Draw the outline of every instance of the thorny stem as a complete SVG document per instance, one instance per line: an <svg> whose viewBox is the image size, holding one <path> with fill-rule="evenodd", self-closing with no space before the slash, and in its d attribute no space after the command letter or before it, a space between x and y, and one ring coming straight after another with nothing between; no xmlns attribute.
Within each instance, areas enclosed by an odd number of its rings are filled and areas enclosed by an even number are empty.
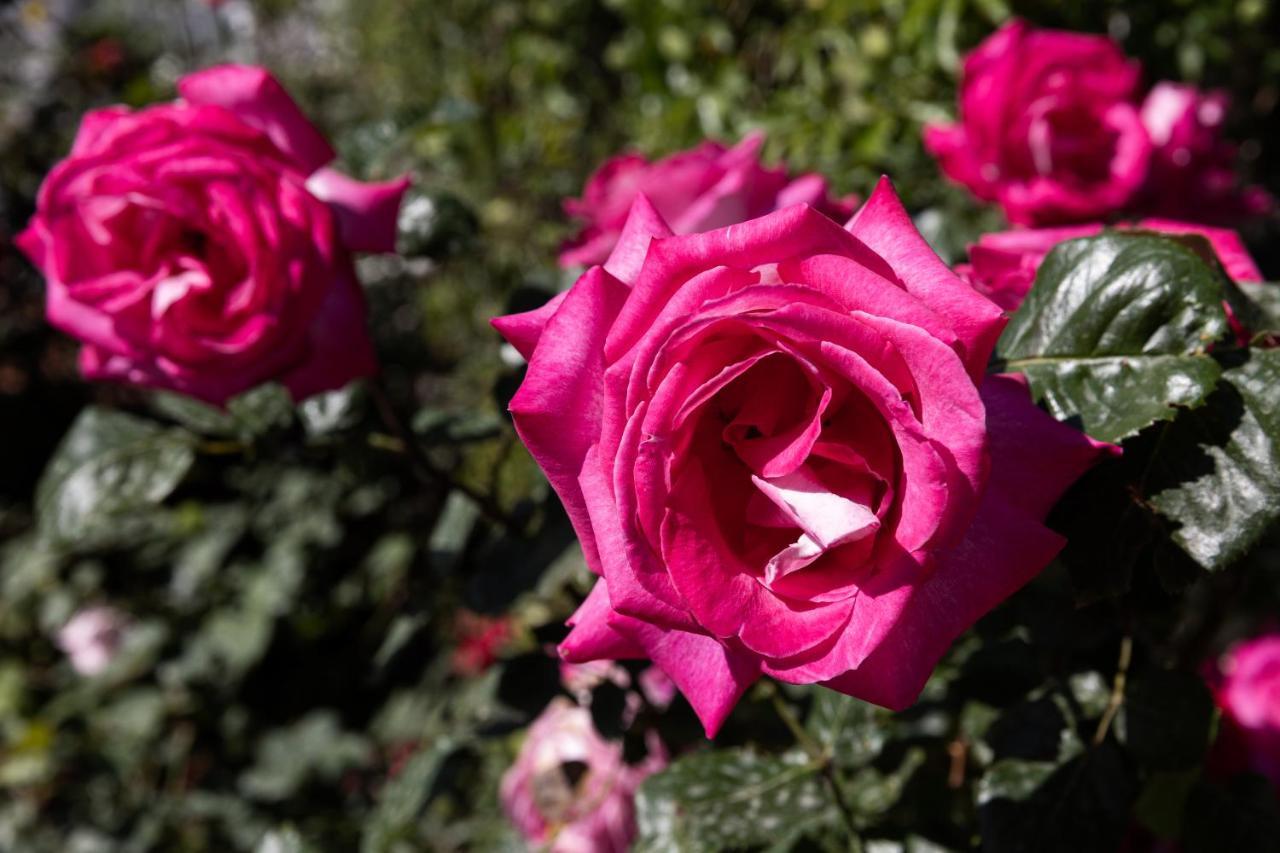
<svg viewBox="0 0 1280 853"><path fill-rule="evenodd" d="M375 379L369 383L370 394L382 420L395 437L392 441L390 436L371 436L371 443L378 447L407 455L413 471L423 482L442 485L460 492L473 502L488 519L513 532L518 532L523 527L512 518L488 495L482 493L453 478L433 463L422 450L416 439L400 419L380 379Z"/></svg>
<svg viewBox="0 0 1280 853"><path fill-rule="evenodd" d="M1101 745L1106 738L1109 728L1122 704L1127 681L1127 673L1131 661L1133 640L1132 635L1126 633L1121 640L1117 671L1114 678L1112 691L1092 742L1096 746Z"/></svg>

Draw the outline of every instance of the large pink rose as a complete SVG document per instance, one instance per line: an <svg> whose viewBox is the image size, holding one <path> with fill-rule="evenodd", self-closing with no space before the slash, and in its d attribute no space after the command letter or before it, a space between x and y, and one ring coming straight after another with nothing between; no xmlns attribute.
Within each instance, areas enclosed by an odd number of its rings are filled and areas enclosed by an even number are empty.
<svg viewBox="0 0 1280 853"><path fill-rule="evenodd" d="M1150 171L1138 204L1143 209L1161 216L1227 224L1268 212L1273 204L1270 195L1260 187L1240 187L1236 169L1237 147L1224 138L1223 133L1230 101L1227 93L1219 91L1201 92L1193 86L1163 82L1153 87L1142 105L1141 118L1154 146Z"/></svg>
<svg viewBox="0 0 1280 853"><path fill-rule="evenodd" d="M1032 286L1039 266L1051 249L1062 241L1097 235L1106 227L1099 222L1084 225L1053 228L1017 230L984 234L969 249L969 264L956 266L956 271L979 291L1007 310L1012 311L1019 307ZM1206 238L1229 276L1237 282L1260 282L1262 276L1238 235L1231 230L1160 219L1146 219L1125 227L1174 234L1196 234Z"/></svg>
<svg viewBox="0 0 1280 853"><path fill-rule="evenodd" d="M566 294L539 310L494 321L530 365L511 407L517 429L563 501L581 540L588 564L601 577L576 615L560 653L570 661L648 656L671 677L713 734L747 686L764 673L794 683L817 683L897 709L913 702L940 656L961 632L1041 569L1063 542L1040 522L1060 494L1105 449L1035 408L1020 378L985 375L989 355L1006 319L1001 310L954 275L927 246L886 179L845 228L804 204L711 232L677 237L643 196L637 200L619 243L604 266L590 268Z"/></svg>
<svg viewBox="0 0 1280 853"><path fill-rule="evenodd" d="M1151 145L1135 104L1141 71L1106 37L1063 31L1035 29L1016 19L989 37L965 58L957 124L927 126L923 137L926 148L939 159L943 171L982 199L1001 203L1010 221L1019 224L1054 224L1095 220L1124 207L1139 189L1146 175Z"/></svg>
<svg viewBox="0 0 1280 853"><path fill-rule="evenodd" d="M500 782L500 800L510 820L527 840L552 853L626 853L636 833L634 795L643 779L667 766L665 751L655 737L650 739L648 756L640 765L629 765L624 761L622 744L604 740L593 726L590 711L557 697L530 727L518 758Z"/></svg>
<svg viewBox="0 0 1280 853"><path fill-rule="evenodd" d="M1223 713L1222 731L1215 747L1214 764L1223 771L1231 772L1248 769L1268 777L1280 793L1280 634L1273 633L1237 644L1221 659L1214 679L1216 700Z"/></svg>
<svg viewBox="0 0 1280 853"><path fill-rule="evenodd" d="M791 204L807 203L838 219L847 219L857 202L852 196L837 200L829 197L827 181L816 173L790 178L784 168L765 169L758 156L766 138L756 131L730 149L712 140L652 163L637 153L622 154L606 162L588 179L582 198L565 201L566 212L586 223L582 231L560 254L560 264L567 267L603 263L615 246L636 196L644 194L676 233L692 233L722 227L762 215Z"/></svg>
<svg viewBox="0 0 1280 853"><path fill-rule="evenodd" d="M47 177L38 195L36 216L16 242L48 279L47 312L51 323L84 342L79 361L85 377L115 379L184 392L216 404L263 381L278 380L298 399L375 372L376 364L365 326L365 307L350 252L394 250L396 216L407 179L367 185L325 167L335 153L271 74L254 66L219 66L185 77L177 85L182 99L136 111L117 106L86 114L69 155Z"/></svg>

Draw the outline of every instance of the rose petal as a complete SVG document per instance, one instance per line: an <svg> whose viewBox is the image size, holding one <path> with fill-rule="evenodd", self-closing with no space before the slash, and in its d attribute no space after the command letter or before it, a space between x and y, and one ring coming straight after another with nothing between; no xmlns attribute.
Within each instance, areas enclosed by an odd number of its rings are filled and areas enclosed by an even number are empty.
<svg viewBox="0 0 1280 853"><path fill-rule="evenodd" d="M330 168L320 168L308 178L307 187L311 193L331 206L335 213L341 239L347 250L355 252L394 252L396 247L397 221L402 198L411 181L407 176L384 182L361 182Z"/></svg>

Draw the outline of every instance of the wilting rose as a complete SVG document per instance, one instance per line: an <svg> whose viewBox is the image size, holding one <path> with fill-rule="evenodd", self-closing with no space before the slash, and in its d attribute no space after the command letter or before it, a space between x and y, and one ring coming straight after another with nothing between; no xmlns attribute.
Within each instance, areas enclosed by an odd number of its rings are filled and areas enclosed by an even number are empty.
<svg viewBox="0 0 1280 853"><path fill-rule="evenodd" d="M1143 209L1161 216L1227 224L1268 212L1273 200L1262 187L1241 187L1236 169L1237 147L1224 138L1224 127L1230 103L1229 95L1221 91L1202 92L1191 85L1162 82L1153 87L1142 105L1141 118L1154 146L1149 174L1138 204Z"/></svg>
<svg viewBox="0 0 1280 853"><path fill-rule="evenodd" d="M69 156L52 170L39 191L36 216L16 242L48 279L47 312L51 323L84 342L79 361L85 377L115 379L187 393L216 404L265 380L281 381L298 398L337 387L377 369L365 326L365 307L350 255L353 251L393 251L397 211L407 180L367 185L325 167L335 153L275 79L262 68L222 65L187 76L177 84L182 99L138 111L113 106L85 114Z"/></svg>
<svg viewBox="0 0 1280 853"><path fill-rule="evenodd" d="M1001 203L1010 221L1020 224L1053 224L1094 220L1125 207L1146 177L1151 144L1135 103L1141 70L1106 37L1064 31L1036 29L1017 19L999 29L965 58L959 97L959 123L925 127L924 142L948 176L970 189L980 199Z"/></svg>
<svg viewBox="0 0 1280 853"><path fill-rule="evenodd" d="M666 766L666 754L657 738L649 738L649 756L639 765L629 765L624 761L622 744L603 739L593 726L589 711L557 697L530 727L518 758L500 782L500 800L510 820L527 840L554 853L625 853L636 833L634 797L636 789L646 777Z"/></svg>
<svg viewBox="0 0 1280 853"><path fill-rule="evenodd" d="M1223 726L1214 750L1212 762L1219 771L1230 772L1251 770L1267 777L1280 792L1280 634L1273 633L1237 644L1222 657L1213 681L1216 700L1223 713Z"/></svg>
<svg viewBox="0 0 1280 853"><path fill-rule="evenodd" d="M825 179L814 173L791 178L784 168L766 169L758 160L765 136L759 132L750 134L732 148L711 141L651 163L637 153L622 154L606 162L588 179L582 198L565 201L566 212L586 223L584 229L559 255L562 266L602 264L614 248L635 198L643 193L676 233L692 233L731 225L795 203L808 203L836 219L847 219L856 204L855 198L831 199Z"/></svg>
<svg viewBox="0 0 1280 853"><path fill-rule="evenodd" d="M969 249L969 264L956 266L956 271L979 291L1008 311L1016 310L1032 287L1039 266L1052 248L1064 241L1097 235L1104 230L1105 225L1094 223L1067 227L1017 230L984 234ZM1206 238L1228 275L1237 282L1259 282L1263 277L1235 231L1161 219L1147 219L1123 227L1174 234L1195 234Z"/></svg>
<svg viewBox="0 0 1280 853"><path fill-rule="evenodd" d="M568 293L536 311L494 321L531 364L511 407L517 429L566 506L598 581L560 649L568 661L648 656L671 677L713 733L748 685L764 673L793 683L817 683L897 709L913 702L938 659L961 632L1041 569L1063 544L1041 521L1058 496L1104 449L1034 407L1020 378L985 375L988 357L1005 321L1004 312L954 275L929 249L886 180L845 228L805 204L702 235L674 236L653 207L640 197L608 263L588 270Z"/></svg>
<svg viewBox="0 0 1280 853"><path fill-rule="evenodd" d="M67 656L73 668L81 675L94 676L105 670L115 657L121 645L127 621L124 615L115 609L107 606L94 606L76 612L59 631L57 637L57 644Z"/></svg>

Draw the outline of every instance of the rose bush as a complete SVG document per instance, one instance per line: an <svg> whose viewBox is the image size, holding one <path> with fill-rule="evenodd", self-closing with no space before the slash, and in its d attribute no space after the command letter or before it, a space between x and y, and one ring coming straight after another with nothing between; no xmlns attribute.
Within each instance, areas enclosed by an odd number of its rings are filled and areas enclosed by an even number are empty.
<svg viewBox="0 0 1280 853"><path fill-rule="evenodd" d="M826 686L898 709L913 702L939 657L963 630L1042 568L1063 542L1040 522L1064 488L1108 449L1039 411L1016 376L985 376L988 357L1006 319L1000 309L954 275L926 245L886 179L844 229L805 204L708 233L676 237L647 199L639 198L606 265L589 269L568 293L536 311L497 319L494 324L531 364L511 407L518 431L562 498L598 580L560 650L569 661L648 656L672 678L713 734L747 686L762 675Z"/></svg>
<svg viewBox="0 0 1280 853"><path fill-rule="evenodd" d="M1015 230L983 234L968 250L970 263L956 266L956 271L982 293L1008 311L1016 310L1032 287L1039 266L1051 249L1063 241L1097 235L1105 229L1102 223L1052 228ZM1259 282L1263 277L1237 233L1231 230L1160 219L1144 219L1129 226L1137 229L1174 234L1194 234L1206 238L1227 274L1236 282Z"/></svg>
<svg viewBox="0 0 1280 853"><path fill-rule="evenodd" d="M1140 68L1106 37L1057 30L1037 29L1016 18L993 34L966 57L959 93L959 123L928 125L924 132L924 145L939 161L943 171L983 200L999 202L1011 222L1019 224L1052 224L1096 219L1121 208L1135 196L1146 178L1152 144L1140 117L1137 102Z"/></svg>
<svg viewBox="0 0 1280 853"><path fill-rule="evenodd" d="M589 712L561 697L553 700L529 728L517 760L503 777L499 796L507 816L528 841L555 853L624 853L636 835L634 794L638 786L646 777L666 766L666 754L658 740L649 738L649 754L638 766L625 763L621 744L605 740L595 729Z"/></svg>
<svg viewBox="0 0 1280 853"><path fill-rule="evenodd" d="M637 153L622 154L607 161L588 179L581 198L565 201L565 210L586 223L583 229L559 255L563 267L604 263L617 241L636 196L644 194L677 234L709 230L753 218L791 204L808 203L835 218L847 218L856 204L856 197L831 198L825 178L812 173L790 178L785 168L765 168L758 158L766 137L759 132L748 135L731 148L710 140L691 150L677 153L652 163Z"/></svg>
<svg viewBox="0 0 1280 853"><path fill-rule="evenodd" d="M16 242L46 277L48 321L83 342L79 363L85 377L121 380L180 391L216 404L267 379L283 382L298 399L373 373L377 363L365 328L363 296L352 265L352 251L393 251L397 210L408 180L364 184L327 167L335 153L281 86L262 68L226 65L188 75L178 82L180 100L136 111L114 106L86 113L68 157L51 171L39 191L36 215Z"/></svg>

